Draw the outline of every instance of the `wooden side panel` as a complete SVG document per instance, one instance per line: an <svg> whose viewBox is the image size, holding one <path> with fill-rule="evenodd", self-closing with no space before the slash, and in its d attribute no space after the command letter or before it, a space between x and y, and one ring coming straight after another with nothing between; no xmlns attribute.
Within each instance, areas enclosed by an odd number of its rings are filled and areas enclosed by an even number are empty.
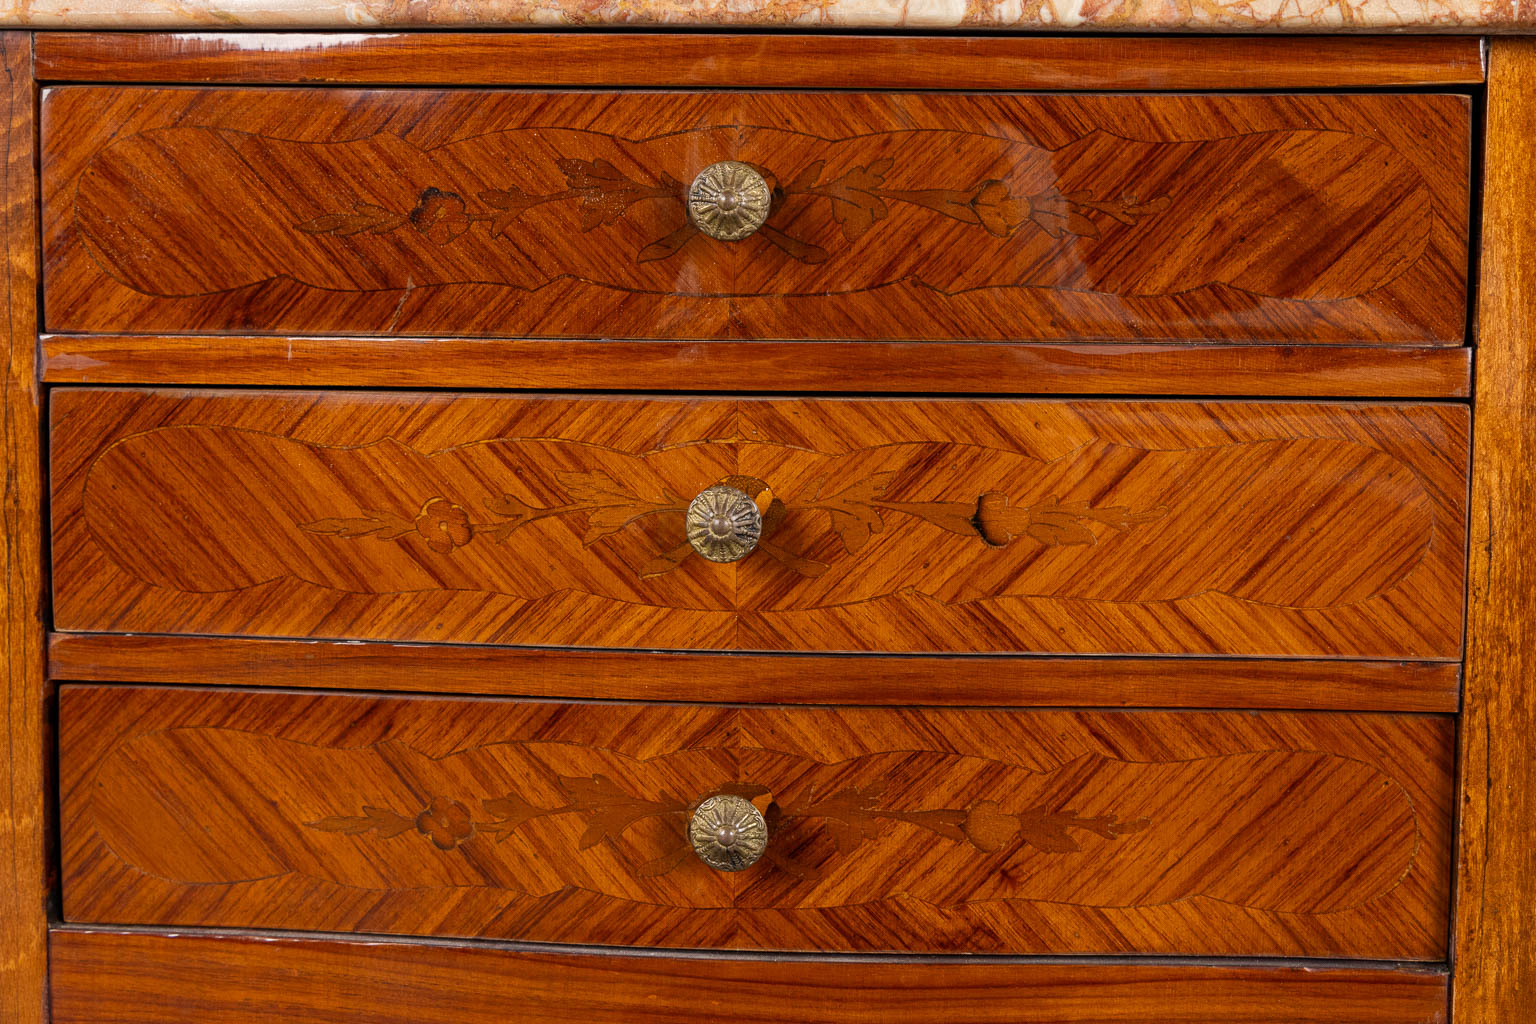
<svg viewBox="0 0 1536 1024"><path fill-rule="evenodd" d="M38 76L45 81L292 83L618 87L914 89L967 90L1189 90L1402 87L1479 83L1484 79L1479 39L1464 37L1231 37L1208 39L1168 36L1137 37L899 36L780 34L535 32L326 34L41 32L37 38Z"/></svg>
<svg viewBox="0 0 1536 1024"><path fill-rule="evenodd" d="M720 680L729 679L731 700L751 703L892 705L1246 708L1456 713L1460 705L1460 666L1449 662L1211 659L1195 664L1180 658L945 657L659 653L269 639L53 633L49 645L49 673L54 680L378 690L570 699L715 701L721 699Z"/></svg>
<svg viewBox="0 0 1536 1024"><path fill-rule="evenodd" d="M1301 967L1273 968L1119 964L879 963L781 959L668 958L523 951L479 947L185 934L167 935L62 929L52 933L54 1024L265 1024L280 1009L283 1024L668 1024L697 1018L727 1019L745 1024L888 1024L897 1005L903 1024L1155 1024L1443 1024L1447 980L1442 972Z"/></svg>
<svg viewBox="0 0 1536 1024"><path fill-rule="evenodd" d="M385 932L645 946L861 951L1262 955L1438 960L1446 955L1453 729L1448 717L1279 713L902 710L549 703L69 685L62 692L61 731L65 914L69 921ZM770 824L767 854L743 872L715 872L692 854L685 826L700 800L727 791L756 800Z"/></svg>
<svg viewBox="0 0 1536 1024"><path fill-rule="evenodd" d="M1461 738L1461 809L1454 1010L1457 1024L1495 1024L1536 1018L1536 842L1536 791L1536 630L1531 621L1536 585L1536 523L1528 510L1536 505L1536 273L1536 214L1528 182L1536 147L1536 41L1514 40L1494 42L1491 54L1483 267L1480 294L1475 468L1472 481L1473 521L1466 690Z"/></svg>
<svg viewBox="0 0 1536 1024"><path fill-rule="evenodd" d="M985 394L1096 394L1433 399L1469 398L1472 354L1470 347L1294 345L1068 345L934 342L833 344L818 342L633 342L572 340L312 337L245 335L68 335L47 335L42 340L43 376L47 383L287 386L466 388L630 390L732 392L749 380L760 390L784 393L818 392Z"/></svg>
<svg viewBox="0 0 1536 1024"><path fill-rule="evenodd" d="M815 651L1104 653L1458 659L1465 547L1467 409L1451 405L644 399L346 392L202 392L59 389L52 400L55 627L72 630L612 647ZM693 495L722 481L750 492L766 509L764 539L744 561L721 566L691 554L682 515Z"/></svg>
<svg viewBox="0 0 1536 1024"><path fill-rule="evenodd" d="M0 1019L13 1024L43 1024L45 996L45 941L47 885L45 863L45 722L43 624L41 408L36 366L36 186L33 165L36 91L31 78L31 39L26 33L0 33L0 245L5 247L0 268L0 340L5 358L0 373L0 444L3 448L3 486L0 490L0 556L3 560L4 585L0 592Z"/></svg>
<svg viewBox="0 0 1536 1024"><path fill-rule="evenodd" d="M44 101L46 317L50 331L320 333L653 339L1200 340L1460 344L1465 331L1470 100L1460 95L1145 95L310 90L58 87ZM741 242L717 242L691 225L686 188L704 167L726 159L757 165L774 190L764 228Z"/></svg>

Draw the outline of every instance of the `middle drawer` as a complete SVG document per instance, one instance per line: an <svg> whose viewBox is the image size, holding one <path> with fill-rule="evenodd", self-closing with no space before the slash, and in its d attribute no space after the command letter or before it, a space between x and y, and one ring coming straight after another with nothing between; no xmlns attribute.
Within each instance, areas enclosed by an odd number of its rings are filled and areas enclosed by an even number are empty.
<svg viewBox="0 0 1536 1024"><path fill-rule="evenodd" d="M386 393L111 390L58 389L51 405L55 624L60 630L300 637L658 649L1194 654L1455 660L1460 654L1464 568L1468 409L1440 404L1085 401L735 400ZM734 563L709 562L694 549L715 513L760 518L756 548ZM724 485L745 505L719 508L688 526L688 509L700 493Z"/></svg>
<svg viewBox="0 0 1536 1024"><path fill-rule="evenodd" d="M64 686L60 722L64 911L71 922L360 931L649 946L826 951L1264 955L1433 960L1444 958L1449 898L1454 730L1449 716L1388 714L795 708L544 702L129 687ZM745 870L713 870L694 848L719 859L719 825L738 828L734 849L766 848ZM705 799L731 796L701 828Z"/></svg>

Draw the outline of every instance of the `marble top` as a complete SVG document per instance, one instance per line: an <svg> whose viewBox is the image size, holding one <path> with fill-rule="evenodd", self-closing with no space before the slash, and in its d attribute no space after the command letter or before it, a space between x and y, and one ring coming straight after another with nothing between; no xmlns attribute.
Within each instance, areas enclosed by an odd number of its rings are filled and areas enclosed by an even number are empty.
<svg viewBox="0 0 1536 1024"><path fill-rule="evenodd" d="M1536 0L0 0L0 25L40 28L295 28L318 29L532 26L761 26L805 28L879 28L1140 31L1374 31L1511 32L1536 30Z"/></svg>

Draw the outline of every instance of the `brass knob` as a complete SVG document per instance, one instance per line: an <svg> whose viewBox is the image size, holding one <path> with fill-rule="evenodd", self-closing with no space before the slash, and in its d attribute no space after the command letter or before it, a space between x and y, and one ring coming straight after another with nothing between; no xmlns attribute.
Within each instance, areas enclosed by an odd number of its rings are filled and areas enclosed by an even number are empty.
<svg viewBox="0 0 1536 1024"><path fill-rule="evenodd" d="M762 516L751 497L741 490L725 485L715 485L704 490L690 503L686 517L687 538L694 550L707 560L724 563L742 559L754 549L758 542L762 526Z"/></svg>
<svg viewBox="0 0 1536 1024"><path fill-rule="evenodd" d="M768 833L765 818L752 803L743 797L732 795L717 795L703 800L694 812L689 824L689 838L695 852L710 867L724 871L738 871L750 867L763 855L767 847Z"/></svg>
<svg viewBox="0 0 1536 1024"><path fill-rule="evenodd" d="M689 189L687 207L690 220L698 230L714 239L733 242L744 239L759 229L767 219L771 205L771 190L762 175L750 165L735 161L722 161L705 168L695 179Z"/></svg>

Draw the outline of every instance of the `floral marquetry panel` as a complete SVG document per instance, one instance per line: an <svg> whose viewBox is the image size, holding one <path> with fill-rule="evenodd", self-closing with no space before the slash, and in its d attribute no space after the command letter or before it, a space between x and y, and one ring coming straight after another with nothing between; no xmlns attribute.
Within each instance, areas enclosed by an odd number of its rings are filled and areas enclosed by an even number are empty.
<svg viewBox="0 0 1536 1024"><path fill-rule="evenodd" d="M811 950L1268 955L1440 960L1445 956L1453 726L1444 716L1263 713L813 709L528 702L66 686L60 715L65 918L73 922L386 932L650 946ZM711 869L689 844L690 815L721 794L752 802L766 824L766 851L741 871Z"/></svg>
<svg viewBox="0 0 1536 1024"><path fill-rule="evenodd" d="M865 93L587 93L66 87L48 91L42 110L46 327L52 331L433 334L545 337L675 338L1224 340L1452 344L1464 338L1467 271L1469 99L1453 95L1006 95ZM701 171L726 166L748 181L755 231L723 230L717 220L736 216L689 194Z"/></svg>
<svg viewBox="0 0 1536 1024"><path fill-rule="evenodd" d="M643 399L431 394L57 389L51 402L55 628L71 630L691 649L1217 654L1454 659L1460 652L1468 416L1465 407L1435 404ZM737 562L713 563L695 552L686 519L696 495L722 484L750 498L762 520L756 545Z"/></svg>

